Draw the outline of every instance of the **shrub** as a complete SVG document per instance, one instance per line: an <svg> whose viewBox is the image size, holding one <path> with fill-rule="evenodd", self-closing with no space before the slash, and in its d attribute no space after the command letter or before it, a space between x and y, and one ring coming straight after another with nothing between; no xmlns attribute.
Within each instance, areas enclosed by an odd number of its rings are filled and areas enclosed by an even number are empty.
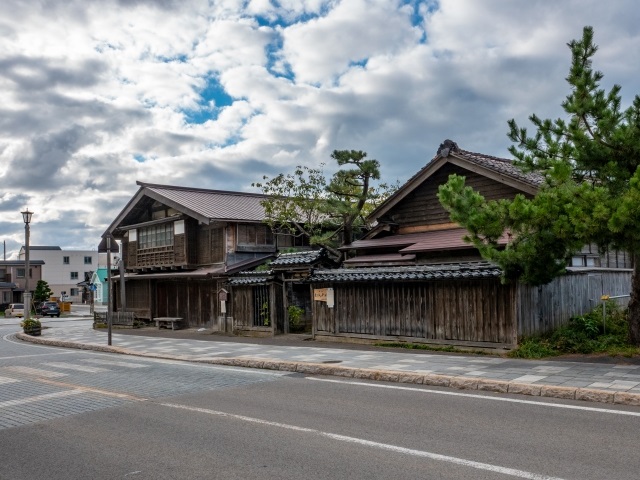
<svg viewBox="0 0 640 480"><path fill-rule="evenodd" d="M521 339L517 349L510 352L509 356L519 358L542 358L550 356L565 354L582 354L605 353L616 355L622 352L626 355L639 352L628 344L627 310L618 306L615 302L611 301L606 303L606 316L603 323L602 308L601 306L584 315L572 317L568 323L549 333Z"/></svg>

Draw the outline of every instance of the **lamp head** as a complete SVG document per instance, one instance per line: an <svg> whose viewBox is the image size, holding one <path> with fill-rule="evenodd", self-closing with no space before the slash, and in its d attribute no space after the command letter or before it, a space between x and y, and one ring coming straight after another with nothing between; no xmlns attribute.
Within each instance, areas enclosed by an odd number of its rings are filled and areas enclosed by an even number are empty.
<svg viewBox="0 0 640 480"><path fill-rule="evenodd" d="M22 216L23 216L23 220L25 224L29 224L31 221L31 217L32 219L33 212L30 212L27 207L27 209L26 210L21 212Z"/></svg>

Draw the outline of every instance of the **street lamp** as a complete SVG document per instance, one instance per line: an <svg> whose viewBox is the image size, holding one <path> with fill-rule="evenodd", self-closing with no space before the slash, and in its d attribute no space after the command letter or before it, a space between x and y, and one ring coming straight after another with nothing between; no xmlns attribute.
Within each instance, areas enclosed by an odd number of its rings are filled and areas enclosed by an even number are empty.
<svg viewBox="0 0 640 480"><path fill-rule="evenodd" d="M27 209L21 212L25 226L25 284L23 297L24 305L24 319L27 320L30 318L31 301L31 294L29 288L29 269L30 271L29 258L30 222L32 218L33 212L31 212Z"/></svg>

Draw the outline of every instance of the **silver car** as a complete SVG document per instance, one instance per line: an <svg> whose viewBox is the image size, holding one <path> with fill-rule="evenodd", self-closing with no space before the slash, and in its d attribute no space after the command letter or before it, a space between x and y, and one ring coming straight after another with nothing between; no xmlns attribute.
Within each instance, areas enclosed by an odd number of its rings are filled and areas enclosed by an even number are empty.
<svg viewBox="0 0 640 480"><path fill-rule="evenodd" d="M24 317L24 304L20 303L11 303L5 311L5 317L9 318L10 317Z"/></svg>

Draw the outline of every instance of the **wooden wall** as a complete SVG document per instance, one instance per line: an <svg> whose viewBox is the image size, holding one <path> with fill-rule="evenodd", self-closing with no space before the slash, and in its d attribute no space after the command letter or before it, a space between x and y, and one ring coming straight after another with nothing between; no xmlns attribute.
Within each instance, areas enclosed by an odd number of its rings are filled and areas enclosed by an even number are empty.
<svg viewBox="0 0 640 480"><path fill-rule="evenodd" d="M197 264L211 264L224 262L225 246L224 238L225 228L220 226L199 226L197 234Z"/></svg>
<svg viewBox="0 0 640 480"><path fill-rule="evenodd" d="M519 285L517 293L518 305L517 313L518 317L518 336L527 336L551 330L567 322L571 316L587 313L601 303L600 297L603 293L612 296L630 294L632 270L585 269L585 272L572 272L557 278L548 284L540 287L536 287L525 285ZM620 304L626 304L625 299L620 299Z"/></svg>
<svg viewBox="0 0 640 480"><path fill-rule="evenodd" d="M152 315L151 304L152 304L151 283L149 279L132 280L128 279L125 283L126 290L124 311L134 312L138 318L145 319L150 319ZM119 311L121 307L121 289L119 281L113 281L113 293L114 307L115 311Z"/></svg>
<svg viewBox="0 0 640 480"><path fill-rule="evenodd" d="M501 284L498 279L445 281L412 283L340 283L333 285L335 296L335 308L329 309L325 302L314 301L314 334L387 339L397 338L407 341L467 344L513 345L516 339L515 310L515 287ZM313 289L333 286L314 284Z"/></svg>
<svg viewBox="0 0 640 480"><path fill-rule="evenodd" d="M155 294L155 316L182 317L190 327L203 327L215 323L219 314L219 305L216 297L221 284L216 280L196 280L192 279L179 281L167 280L157 280Z"/></svg>
<svg viewBox="0 0 640 480"><path fill-rule="evenodd" d="M391 219L402 227L409 226L418 226L450 223L450 215L442 206L437 197L438 186L447 182L449 175L455 173L466 177L466 184L481 194L488 200L504 198L514 198L516 194L523 193L512 187L454 165L447 164L400 202L387 214Z"/></svg>

